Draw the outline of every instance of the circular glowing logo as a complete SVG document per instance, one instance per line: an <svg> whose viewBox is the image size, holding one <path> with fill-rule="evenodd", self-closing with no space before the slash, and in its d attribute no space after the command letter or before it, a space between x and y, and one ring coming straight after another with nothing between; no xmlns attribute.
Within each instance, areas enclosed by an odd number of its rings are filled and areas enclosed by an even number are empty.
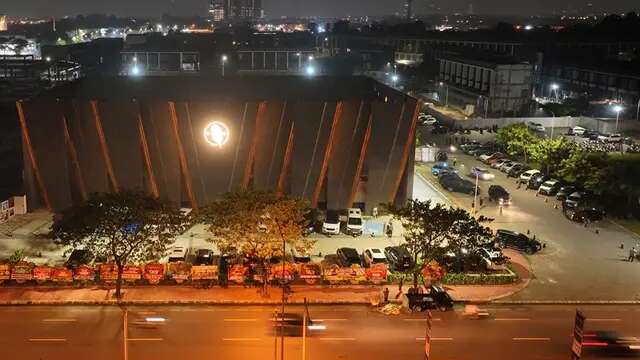
<svg viewBox="0 0 640 360"><path fill-rule="evenodd" d="M229 137L229 129L225 124L215 121L208 124L204 129L204 137L207 142L212 146L221 147L228 141Z"/></svg>

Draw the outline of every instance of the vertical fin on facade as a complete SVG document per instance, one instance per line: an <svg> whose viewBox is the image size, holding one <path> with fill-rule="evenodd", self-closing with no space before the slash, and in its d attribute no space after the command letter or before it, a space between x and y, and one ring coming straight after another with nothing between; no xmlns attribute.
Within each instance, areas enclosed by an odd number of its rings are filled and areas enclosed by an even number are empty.
<svg viewBox="0 0 640 360"><path fill-rule="evenodd" d="M271 184L273 166L275 161L276 155L280 147L280 139L286 113L287 105L287 99L283 103L280 117L275 140L273 148L273 152L270 160L267 177L268 184Z"/></svg>
<svg viewBox="0 0 640 360"><path fill-rule="evenodd" d="M16 104L17 111L21 127L24 145L26 145L27 154L29 158L32 169L33 169L40 192L45 205L49 211L53 211L52 205L40 171L36 157L33 148L24 112L22 101L17 101Z"/></svg>
<svg viewBox="0 0 640 360"><path fill-rule="evenodd" d="M235 177L235 174L239 157L240 151L242 144L242 139L244 138L245 126L247 114L249 103L245 103L243 108L242 117L238 139L236 143L236 147L234 156L234 160L232 166L232 170L229 179L228 191L232 191Z"/></svg>
<svg viewBox="0 0 640 360"><path fill-rule="evenodd" d="M308 167L303 190L302 195L303 197L307 196L307 190L309 181L315 160L318 145L323 128L325 115L327 106L327 102L324 102L320 122L318 128L310 162Z"/></svg>
<svg viewBox="0 0 640 360"><path fill-rule="evenodd" d="M337 128L341 118L343 109L343 102L341 101L336 104L336 108L334 114L331 126L328 142L325 148L325 152L323 158L319 176L315 186L313 195L311 201L311 206L316 208L318 201L325 179L328 167L332 153L333 146L337 131Z"/></svg>
<svg viewBox="0 0 640 360"><path fill-rule="evenodd" d="M390 195L389 201L394 202L401 184L402 179L405 174L410 153L411 153L411 147L415 145L415 138L417 122L417 118L420 111L421 105L419 101L417 101L415 107L411 120L410 128L407 139L405 143L401 158L400 163L399 171ZM412 174L407 174L405 175L409 176Z"/></svg>
<svg viewBox="0 0 640 360"><path fill-rule="evenodd" d="M173 134L179 159L182 178L182 181L185 187L192 209L197 209L198 205L192 187L192 180L188 165L187 159L180 135L176 110L175 103L176 102L170 101L168 103L171 122Z"/></svg>
<svg viewBox="0 0 640 360"><path fill-rule="evenodd" d="M251 179L253 170L253 166L255 158L255 154L257 141L259 136L258 131L259 127L259 123L262 121L267 109L267 101L263 101L259 104L258 108L255 121L254 134L253 134L250 146L242 183L242 189L248 189Z"/></svg>
<svg viewBox="0 0 640 360"><path fill-rule="evenodd" d="M76 178L76 181L78 185L82 199L85 201L88 199L88 196L85 183L83 178L81 169L78 157L77 150L70 134L68 122L66 116L62 115L64 131L65 141L67 145Z"/></svg>
<svg viewBox="0 0 640 360"><path fill-rule="evenodd" d="M389 169L394 157L394 153L396 148L401 127L402 123L402 120L404 116L406 105L406 100L402 105L402 106L394 134L393 141L391 147L389 151L389 157L388 155L382 181L380 191L384 191L386 183L388 177Z"/></svg>
<svg viewBox="0 0 640 360"><path fill-rule="evenodd" d="M107 174L111 184L113 191L117 192L120 190L115 174L108 147L103 129L101 118L99 112L98 105L97 101L93 100L90 103L95 123L96 130L100 144L101 150L106 167Z"/></svg>
<svg viewBox="0 0 640 360"><path fill-rule="evenodd" d="M350 195L348 203L350 207L353 206L357 192L364 164L366 157L368 146L372 131L373 121L373 111L371 111L369 116L367 128L365 134L359 156L356 169L354 176Z"/></svg>
<svg viewBox="0 0 640 360"><path fill-rule="evenodd" d="M295 132L294 131L295 122L292 121L288 139L287 144L284 155L283 163L281 171L279 177L277 187L277 195L280 196L284 193L284 189L287 178L289 171L292 154L293 151L294 137Z"/></svg>
<svg viewBox="0 0 640 360"><path fill-rule="evenodd" d="M138 123L139 139L145 165L146 170L148 175L149 187L152 195L156 198L160 196L158 186L153 167L148 143L146 134L144 128L141 110L138 105L137 112L137 119Z"/></svg>

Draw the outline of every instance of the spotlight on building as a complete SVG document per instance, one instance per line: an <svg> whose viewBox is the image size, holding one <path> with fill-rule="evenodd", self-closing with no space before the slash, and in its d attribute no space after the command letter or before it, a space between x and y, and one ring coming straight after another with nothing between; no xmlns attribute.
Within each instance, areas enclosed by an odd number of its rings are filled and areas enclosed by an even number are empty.
<svg viewBox="0 0 640 360"><path fill-rule="evenodd" d="M204 129L204 136L205 140L209 145L220 148L221 147L228 142L230 135L229 129L224 123L217 121L213 121L206 125Z"/></svg>

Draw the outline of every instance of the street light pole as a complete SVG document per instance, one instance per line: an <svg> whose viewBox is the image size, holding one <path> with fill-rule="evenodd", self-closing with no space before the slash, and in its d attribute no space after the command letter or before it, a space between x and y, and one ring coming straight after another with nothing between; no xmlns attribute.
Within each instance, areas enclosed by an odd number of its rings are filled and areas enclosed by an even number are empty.
<svg viewBox="0 0 640 360"><path fill-rule="evenodd" d="M228 58L226 55L223 55L221 59L222 61L222 77L226 76L225 75L225 64Z"/></svg>
<svg viewBox="0 0 640 360"><path fill-rule="evenodd" d="M551 138L552 140L554 136L555 120L556 114L552 111L549 112L552 114L552 123L551 134Z"/></svg>
<svg viewBox="0 0 640 360"><path fill-rule="evenodd" d="M638 100L637 109L637 114L636 119L637 121L640 120L640 99Z"/></svg>
<svg viewBox="0 0 640 360"><path fill-rule="evenodd" d="M479 206L477 202L478 190L478 179L479 177L478 172L476 172L475 177L476 177L474 193L474 210L477 215L478 211Z"/></svg>
<svg viewBox="0 0 640 360"><path fill-rule="evenodd" d="M124 360L128 360L128 311L125 307L123 317L123 344Z"/></svg>

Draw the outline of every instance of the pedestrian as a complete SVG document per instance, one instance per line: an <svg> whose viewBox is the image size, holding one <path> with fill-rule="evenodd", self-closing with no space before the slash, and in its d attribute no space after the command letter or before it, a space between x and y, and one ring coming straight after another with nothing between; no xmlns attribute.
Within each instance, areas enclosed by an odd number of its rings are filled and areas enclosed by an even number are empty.
<svg viewBox="0 0 640 360"><path fill-rule="evenodd" d="M400 279L400 281L398 287L398 293L397 293L395 298L398 299L403 293L402 286L403 288L403 279Z"/></svg>
<svg viewBox="0 0 640 360"><path fill-rule="evenodd" d="M457 163L457 158L453 158L453 166L455 167Z"/></svg>
<svg viewBox="0 0 640 360"><path fill-rule="evenodd" d="M637 254L637 251L635 246L629 250L629 256L628 260L629 262L633 262Z"/></svg>
<svg viewBox="0 0 640 360"><path fill-rule="evenodd" d="M483 197L480 197L479 201L479 205L481 209L483 206L483 201L484 203Z"/></svg>
<svg viewBox="0 0 640 360"><path fill-rule="evenodd" d="M376 207L375 206L372 210L372 216L375 218L379 217L378 216L378 208Z"/></svg>
<svg viewBox="0 0 640 360"><path fill-rule="evenodd" d="M384 304L388 303L389 297L389 291L388 287L385 286L384 290L383 291L383 302Z"/></svg>

